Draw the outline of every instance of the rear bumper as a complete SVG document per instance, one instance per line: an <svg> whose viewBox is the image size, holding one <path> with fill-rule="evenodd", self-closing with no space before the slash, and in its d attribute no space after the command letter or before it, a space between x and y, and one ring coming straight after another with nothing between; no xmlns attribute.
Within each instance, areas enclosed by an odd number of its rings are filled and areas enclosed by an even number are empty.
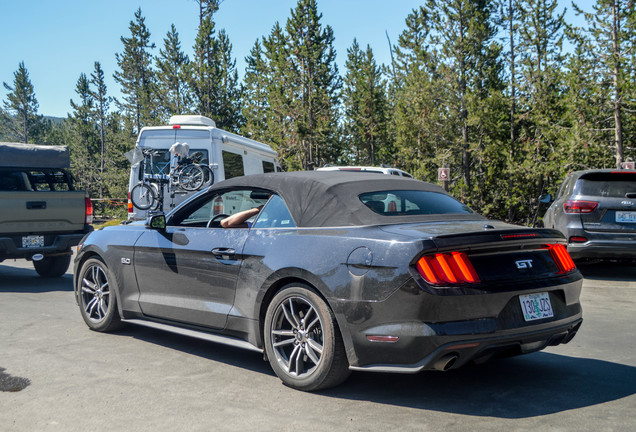
<svg viewBox="0 0 636 432"><path fill-rule="evenodd" d="M434 370L445 371L461 367L470 361L481 362L486 361L493 357L520 355L542 350L548 346L553 346L569 342L577 333L582 323L582 317L578 316L558 324L553 322L547 329L539 330L507 333L503 332L493 335L458 335L454 337L449 336L438 338L438 342L447 341L418 362L410 364L373 364L362 366L352 366L351 370L359 370L380 372L415 373L426 370ZM417 345L415 337L412 344Z"/></svg>
<svg viewBox="0 0 636 432"><path fill-rule="evenodd" d="M587 258L596 259L623 259L621 258L631 259L636 258L636 241L632 240L627 241L617 240L611 240L591 239L584 243L569 243L566 248L573 259L583 259Z"/></svg>
<svg viewBox="0 0 636 432"><path fill-rule="evenodd" d="M447 292L435 295L424 291L412 280L382 302L334 302L334 311L341 327L351 369L412 373L424 370L445 370L461 366L470 360L480 361L496 355L514 355L538 351L548 346L565 343L573 338L582 322L582 309L579 299L583 279L578 271L565 276L502 287L490 292L472 293L464 289L452 294ZM519 295L548 292L554 317L526 321L522 310Z"/></svg>
<svg viewBox="0 0 636 432"><path fill-rule="evenodd" d="M76 246L87 233L94 229L90 225L85 231L73 233L43 233L44 239L44 247L25 248L21 247L23 235L12 235L0 237L0 259L30 259L36 254L41 254L46 256L70 253L73 246Z"/></svg>

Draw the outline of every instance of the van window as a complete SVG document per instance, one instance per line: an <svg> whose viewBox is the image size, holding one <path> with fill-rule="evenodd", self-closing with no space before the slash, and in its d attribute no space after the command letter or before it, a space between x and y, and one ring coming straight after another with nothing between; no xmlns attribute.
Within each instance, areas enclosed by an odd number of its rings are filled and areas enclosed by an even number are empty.
<svg viewBox="0 0 636 432"><path fill-rule="evenodd" d="M222 151L224 169L225 173L225 179L229 179L235 177L244 175L243 159L242 155L226 151Z"/></svg>
<svg viewBox="0 0 636 432"><path fill-rule="evenodd" d="M262 161L263 171L265 173L275 172L275 168L273 163L271 162L266 161Z"/></svg>

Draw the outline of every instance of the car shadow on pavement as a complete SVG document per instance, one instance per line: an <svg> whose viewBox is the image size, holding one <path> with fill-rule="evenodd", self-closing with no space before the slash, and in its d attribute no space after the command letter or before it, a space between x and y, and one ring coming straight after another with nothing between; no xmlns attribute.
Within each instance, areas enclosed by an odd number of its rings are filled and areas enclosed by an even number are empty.
<svg viewBox="0 0 636 432"><path fill-rule="evenodd" d="M199 339L150 328L138 325L128 324L122 329L116 332L117 335L130 337L145 342L154 344L217 362L268 375L275 376L275 374L270 367L269 363L263 360L263 355L257 352L243 349Z"/></svg>
<svg viewBox="0 0 636 432"><path fill-rule="evenodd" d="M467 415L515 419L546 415L601 404L636 394L636 367L600 360L573 357L545 352L540 352L523 356L505 359L499 359L480 365L472 365L446 372L427 371L416 374L392 374L365 372L354 372L349 379L337 387L316 393L326 397L365 401L411 408ZM276 376L267 362L263 361L261 354L219 344L139 326L130 325L116 334L151 343L243 369L271 376Z"/></svg>
<svg viewBox="0 0 636 432"><path fill-rule="evenodd" d="M540 352L514 358L494 360L482 365L474 365L446 372L427 371L414 375L355 373L342 386L322 392L326 396L356 400L362 400L413 408L467 415L515 419L546 415L604 403L636 394L636 367L599 360L572 357L544 352Z"/></svg>
<svg viewBox="0 0 636 432"><path fill-rule="evenodd" d="M577 267L586 279L601 280L628 281L636 281L636 264L632 262L593 261L586 262L576 262Z"/></svg>
<svg viewBox="0 0 636 432"><path fill-rule="evenodd" d="M0 265L0 292L33 293L38 293L58 291L73 291L73 277L69 272L61 277L51 278L46 278L39 276L35 270L33 269Z"/></svg>

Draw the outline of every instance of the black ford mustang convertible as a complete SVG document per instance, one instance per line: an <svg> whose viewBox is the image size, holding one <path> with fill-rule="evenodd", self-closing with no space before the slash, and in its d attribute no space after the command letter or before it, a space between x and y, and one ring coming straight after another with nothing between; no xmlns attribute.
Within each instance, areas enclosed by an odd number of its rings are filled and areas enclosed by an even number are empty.
<svg viewBox="0 0 636 432"><path fill-rule="evenodd" d="M81 243L75 262L75 294L85 323L95 331L110 331L125 323L139 324L263 352L278 376L290 387L309 391L335 386L346 379L351 370L409 372L452 369L473 361L532 352L572 340L583 319L579 300L582 278L566 251L564 237L556 230L524 228L484 219L434 185L401 177L362 173L294 172L238 177L216 184L188 200L167 215L156 214L143 223L104 228L88 235ZM246 210L254 217L242 224L224 228L220 223Z"/></svg>

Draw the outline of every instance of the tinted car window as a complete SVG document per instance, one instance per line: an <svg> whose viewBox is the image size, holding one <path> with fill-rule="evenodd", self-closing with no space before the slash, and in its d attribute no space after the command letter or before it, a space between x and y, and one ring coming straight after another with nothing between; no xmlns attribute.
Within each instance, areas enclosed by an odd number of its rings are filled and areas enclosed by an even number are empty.
<svg viewBox="0 0 636 432"><path fill-rule="evenodd" d="M369 208L376 213L388 216L397 215L456 214L460 214L473 213L471 209L453 198L447 195L435 192L411 190L395 190L393 191L387 191L366 193L359 196L360 200Z"/></svg>
<svg viewBox="0 0 636 432"><path fill-rule="evenodd" d="M292 228L296 227L292 217L286 205L281 197L277 195L273 195L266 205L261 211L258 218L252 227L257 228Z"/></svg>
<svg viewBox="0 0 636 432"><path fill-rule="evenodd" d="M266 161L262 161L263 171L264 173L275 172L275 167L273 163L271 162Z"/></svg>
<svg viewBox="0 0 636 432"><path fill-rule="evenodd" d="M577 182L574 189L574 193L580 195L589 195L609 197L624 197L629 193L636 193L636 175L631 174L611 173L595 173L580 178Z"/></svg>

